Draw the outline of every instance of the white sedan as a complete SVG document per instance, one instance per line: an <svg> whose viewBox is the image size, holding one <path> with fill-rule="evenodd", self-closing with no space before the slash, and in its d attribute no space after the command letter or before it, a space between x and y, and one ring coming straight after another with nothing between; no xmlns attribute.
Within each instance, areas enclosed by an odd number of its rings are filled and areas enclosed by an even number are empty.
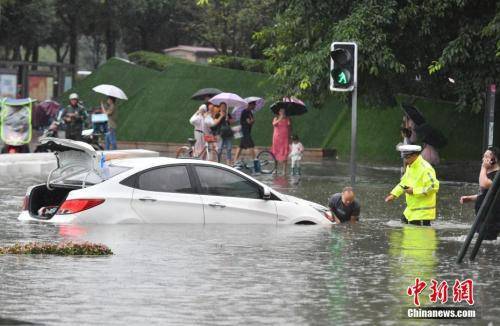
<svg viewBox="0 0 500 326"><path fill-rule="evenodd" d="M272 224L313 224L332 225L332 217L328 208L315 203L280 193L255 179L233 168L217 163L197 160L164 158L114 159L107 162L102 153L96 151L86 143L62 139L48 138L43 141L54 150L58 160L58 168L51 172L46 183L30 187L24 200L23 209L18 219L22 221L40 221L56 223L76 223L80 224L95 223L111 224L122 223L197 223Z"/></svg>

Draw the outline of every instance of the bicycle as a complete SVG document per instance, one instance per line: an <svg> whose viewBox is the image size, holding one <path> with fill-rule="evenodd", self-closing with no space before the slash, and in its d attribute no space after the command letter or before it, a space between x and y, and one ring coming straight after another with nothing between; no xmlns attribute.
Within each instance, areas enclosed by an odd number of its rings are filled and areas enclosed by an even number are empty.
<svg viewBox="0 0 500 326"><path fill-rule="evenodd" d="M207 156L210 157L211 151L210 147L211 147L212 142L205 142L205 146L202 152L195 156L195 148L194 148L196 141L194 138L188 138L188 144L180 147L176 150L176 158L205 159ZM272 174L276 170L277 166L277 161L274 155L270 151L264 150L257 153L256 159L259 160L262 174ZM245 169L253 172L253 161L251 165L248 165L244 159L241 159L234 167L241 170ZM221 156L222 151L221 150L217 153L217 161L220 163L222 155Z"/></svg>
<svg viewBox="0 0 500 326"><path fill-rule="evenodd" d="M176 158L182 158L199 159L204 160L208 158L211 158L211 149L210 149L213 142L209 142L205 141L205 145L203 150L198 154L196 156L195 151L195 146L196 140L193 138L188 138L187 140L188 144L180 147L176 150ZM219 161L220 163L220 155L216 155Z"/></svg>
<svg viewBox="0 0 500 326"><path fill-rule="evenodd" d="M263 150L257 154L256 158L260 163L260 169L262 174L272 174L276 170L277 166L277 161L273 153L267 150ZM239 162L234 165L235 168L241 170L245 169L250 171L254 170L253 160L250 165L242 158Z"/></svg>

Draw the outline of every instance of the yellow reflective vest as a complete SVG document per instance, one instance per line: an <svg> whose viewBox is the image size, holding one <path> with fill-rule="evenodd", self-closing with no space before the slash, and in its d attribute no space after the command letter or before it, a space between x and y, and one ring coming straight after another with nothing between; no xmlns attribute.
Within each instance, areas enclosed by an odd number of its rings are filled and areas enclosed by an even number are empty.
<svg viewBox="0 0 500 326"><path fill-rule="evenodd" d="M405 172L401 179L400 183L391 191L391 194L398 197L405 193L404 187L409 187L413 188L413 194L406 194L406 202L407 206L403 214L408 221L421 220L434 220L436 216L436 195L439 189L439 182L436 177L435 171L433 167L419 155L417 159L412 164L407 167Z"/></svg>

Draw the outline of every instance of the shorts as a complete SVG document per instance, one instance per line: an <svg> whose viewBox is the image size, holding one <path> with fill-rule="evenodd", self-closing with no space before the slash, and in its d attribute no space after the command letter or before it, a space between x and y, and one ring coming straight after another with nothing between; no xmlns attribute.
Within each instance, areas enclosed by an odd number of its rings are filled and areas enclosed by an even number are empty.
<svg viewBox="0 0 500 326"><path fill-rule="evenodd" d="M255 146L250 134L244 134L242 138L241 139L239 148L244 149L254 148Z"/></svg>

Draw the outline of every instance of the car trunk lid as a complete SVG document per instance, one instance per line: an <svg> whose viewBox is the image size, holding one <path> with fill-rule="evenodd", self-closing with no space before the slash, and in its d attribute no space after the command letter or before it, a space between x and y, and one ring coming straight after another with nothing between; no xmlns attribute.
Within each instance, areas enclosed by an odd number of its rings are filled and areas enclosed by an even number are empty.
<svg viewBox="0 0 500 326"><path fill-rule="evenodd" d="M48 188L52 184L63 181L68 177L76 174L87 173L88 176L98 180L99 182L105 180L106 168L105 159L103 153L97 152L90 144L78 141L48 137L41 140L42 144L45 144L50 150L54 151L57 159L57 168L50 172L47 182ZM82 182L82 187L85 187L85 178Z"/></svg>

